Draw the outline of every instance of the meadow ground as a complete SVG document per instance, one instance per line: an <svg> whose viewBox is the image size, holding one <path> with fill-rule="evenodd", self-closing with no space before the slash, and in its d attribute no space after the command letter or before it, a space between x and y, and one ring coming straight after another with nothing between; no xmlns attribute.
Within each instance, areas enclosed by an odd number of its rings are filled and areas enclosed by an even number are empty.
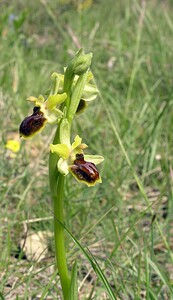
<svg viewBox="0 0 173 300"><path fill-rule="evenodd" d="M92 70L100 91L100 97L90 105L86 113L77 117L73 128L74 136L78 133L89 146L91 153L103 155L105 160L101 167L102 179L103 183L93 188L84 187L78 184L69 176L66 186L65 209L66 225L82 246L90 251L105 275L116 299L124 300L133 299L171 299L173 291L173 200L173 92L173 1L106 0L80 1L74 0L6 1L0 0L0 151L1 155L0 168L0 299L61 299L59 278L55 270L52 211L48 180L48 159L49 145L52 140L54 129L47 127L42 134L29 141L22 141L20 151L14 156L5 147L8 140L17 138L19 125L23 118L32 112L32 107L25 99L29 96L43 94L49 86L50 76L53 71L61 72L75 52L81 47L87 52L93 52ZM111 299L102 280L98 279L97 272L67 234L68 263L70 268L76 257L78 262L79 299ZM41 236L44 247L39 257L28 255L24 247L28 238Z"/></svg>

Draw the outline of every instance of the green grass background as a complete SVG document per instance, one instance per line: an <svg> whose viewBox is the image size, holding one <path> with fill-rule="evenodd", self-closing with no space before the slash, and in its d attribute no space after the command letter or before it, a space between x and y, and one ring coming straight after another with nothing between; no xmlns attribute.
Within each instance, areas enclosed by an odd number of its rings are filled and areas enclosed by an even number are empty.
<svg viewBox="0 0 173 300"><path fill-rule="evenodd" d="M65 209L66 225L83 246L88 247L102 269L117 299L172 299L173 277L173 225L172 221L173 213L172 196L173 173L172 169L173 155L173 67L173 2L157 0L143 1L131 0L96 0L86 9L79 9L79 1L20 1L0 1L0 6L0 150L1 154L0 167L0 295L1 299L61 299L61 294L58 277L54 272L54 245L53 238L47 238L48 242L49 255L40 262L24 259L22 249L19 248L20 240L32 231L53 232L52 209L48 181L48 159L49 145L52 140L54 129L47 127L42 134L29 141L22 141L21 149L15 158L10 158L5 146L8 139L17 135L19 125L23 118L32 112L32 107L25 99L29 96L43 94L50 84L50 76L53 71L61 72L78 49L81 46L87 52L93 52L92 70L100 92L100 97L90 105L85 113L77 117L73 129L73 135L79 134L88 145L90 153L103 155L106 159L100 168L102 176L103 183L93 188L88 188L78 184L70 175L66 186ZM68 261L70 269L74 259L78 259L79 290L80 299L110 299L102 283L97 277L90 264L67 235Z"/></svg>

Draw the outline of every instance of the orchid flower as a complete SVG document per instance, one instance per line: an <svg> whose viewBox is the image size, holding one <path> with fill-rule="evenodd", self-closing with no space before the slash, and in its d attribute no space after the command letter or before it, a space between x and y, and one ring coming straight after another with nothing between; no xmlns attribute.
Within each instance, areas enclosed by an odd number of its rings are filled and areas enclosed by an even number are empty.
<svg viewBox="0 0 173 300"><path fill-rule="evenodd" d="M29 101L34 102L33 114L32 115L25 118L22 122L19 129L20 135L21 137L26 138L24 139L30 138L42 131L46 124L47 123L51 124L58 123L59 119L63 116L63 112L57 108L57 105L59 105L64 102L67 96L66 93L61 93L63 94L50 95L47 100L41 95L37 98L32 96L27 99Z"/></svg>
<svg viewBox="0 0 173 300"><path fill-rule="evenodd" d="M74 140L72 144L70 143L69 126L68 122L65 118L61 125L60 138L60 144L53 145L53 144L50 145L50 149L52 153L56 153L59 157L57 165L58 169L61 174L66 175L70 172L76 179L77 181L85 183L88 186L93 186L97 183L102 183L101 178L97 169L95 165L100 163L105 159L99 155L86 155L83 150L88 147L86 144L82 143L82 139L77 135Z"/></svg>
<svg viewBox="0 0 173 300"><path fill-rule="evenodd" d="M55 249L58 270L60 278L64 300L77 299L77 269L75 264L70 275L69 273L66 258L64 231L62 224L64 224L63 204L64 192L64 179L68 174L72 174L76 180L85 184L89 187L102 182L99 172L96 166L105 159L99 155L89 155L84 153L88 146L82 142L82 138L77 134L71 144L71 133L73 120L76 116L76 113L82 112L89 102L95 99L99 93L94 81L93 75L90 69L92 58L92 53L85 54L81 48L72 59L64 70L64 74L60 74L55 72L51 75L52 87L46 94L48 98L44 98L41 94L38 98L31 96L27 99L34 103L33 113L23 120L19 128L20 136L26 139L32 137L42 131L46 124L56 124L56 130L53 142L50 146L49 161L49 180L51 193L53 202ZM13 146L8 145L8 148Z"/></svg>

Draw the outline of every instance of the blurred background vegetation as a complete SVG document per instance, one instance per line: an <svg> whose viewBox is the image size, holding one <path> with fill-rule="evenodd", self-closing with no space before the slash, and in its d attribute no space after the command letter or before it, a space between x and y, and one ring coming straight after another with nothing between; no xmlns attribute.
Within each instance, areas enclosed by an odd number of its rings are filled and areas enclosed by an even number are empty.
<svg viewBox="0 0 173 300"><path fill-rule="evenodd" d="M90 153L103 155L106 159L101 169L103 183L91 189L79 185L69 176L66 186L66 225L80 242L89 248L103 270L115 294L118 299L171 299L173 282L172 254L173 244L172 202L173 192L172 150L173 146L173 71L172 67L173 47L173 1L152 0L148 1L130 0L60 0L16 1L0 0L0 150L1 154L0 169L0 299L61 299L59 283L54 267L54 252L52 212L48 181L48 159L49 145L53 137L54 129L49 127L31 141L22 141L20 151L15 155L5 148L8 139L18 139L18 127L23 118L32 113L32 107L25 99L29 96L43 94L50 85L50 76L53 71L61 72L75 53L81 47L87 52L93 52L92 70L101 94L89 107L86 113L77 117L73 129L74 135L79 134L90 147ZM78 257L79 287L80 299L109 299L103 287L89 264L68 236L67 238L69 266ZM41 232L44 237L47 252L44 257L29 256L25 250L26 238ZM129 166L129 159L133 167Z"/></svg>

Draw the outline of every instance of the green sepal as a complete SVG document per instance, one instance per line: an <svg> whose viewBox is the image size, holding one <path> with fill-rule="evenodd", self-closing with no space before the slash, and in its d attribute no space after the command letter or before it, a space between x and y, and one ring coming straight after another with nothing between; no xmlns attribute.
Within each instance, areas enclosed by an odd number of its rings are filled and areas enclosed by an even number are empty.
<svg viewBox="0 0 173 300"><path fill-rule="evenodd" d="M58 144L56 145L50 144L50 149L52 153L56 153L56 154L64 159L67 159L68 158L70 154L70 150L66 144Z"/></svg>
<svg viewBox="0 0 173 300"><path fill-rule="evenodd" d="M78 300L78 293L77 278L77 262L75 262L72 269L71 278L70 286L69 291L67 298L67 300Z"/></svg>

